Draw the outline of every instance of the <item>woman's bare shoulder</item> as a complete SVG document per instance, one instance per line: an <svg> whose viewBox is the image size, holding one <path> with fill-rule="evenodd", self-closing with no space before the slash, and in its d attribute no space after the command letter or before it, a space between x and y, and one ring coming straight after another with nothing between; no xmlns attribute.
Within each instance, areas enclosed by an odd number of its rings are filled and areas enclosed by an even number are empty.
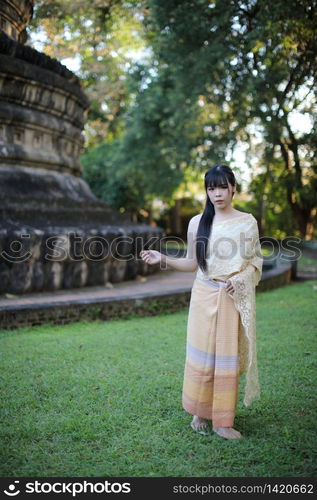
<svg viewBox="0 0 317 500"><path fill-rule="evenodd" d="M203 214L201 213L199 214L198 214L192 217L189 222L189 225L195 227L197 226L198 227L200 220Z"/></svg>
<svg viewBox="0 0 317 500"><path fill-rule="evenodd" d="M197 215L192 217L189 222L187 232L189 236L190 234L195 238L197 233L199 224L202 214L201 212L201 214L197 214Z"/></svg>
<svg viewBox="0 0 317 500"><path fill-rule="evenodd" d="M247 212L239 211L240 210L234 209L234 214L235 212L236 216L245 215L251 215Z"/></svg>

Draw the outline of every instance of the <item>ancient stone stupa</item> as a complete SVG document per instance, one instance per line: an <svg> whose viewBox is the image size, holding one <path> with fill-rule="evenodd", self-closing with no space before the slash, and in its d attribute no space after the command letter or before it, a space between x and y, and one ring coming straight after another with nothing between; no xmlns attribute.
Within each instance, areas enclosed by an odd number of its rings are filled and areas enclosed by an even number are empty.
<svg viewBox="0 0 317 500"><path fill-rule="evenodd" d="M0 293L19 293L106 284L130 279L156 271L158 267L146 265L139 257L139 251L144 247L158 248L163 234L162 229L142 224L133 224L122 214L115 212L93 195L89 187L80 177L82 169L78 159L83 140L82 132L87 116L89 104L76 76L57 61L25 45L25 29L32 16L33 4L32 0L2 0L0 4Z"/></svg>

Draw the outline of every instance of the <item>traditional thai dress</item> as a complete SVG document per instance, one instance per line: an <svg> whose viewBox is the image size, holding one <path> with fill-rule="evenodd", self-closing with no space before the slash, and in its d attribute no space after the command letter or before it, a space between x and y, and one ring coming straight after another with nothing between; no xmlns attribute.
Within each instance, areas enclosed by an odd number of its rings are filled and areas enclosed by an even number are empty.
<svg viewBox="0 0 317 500"><path fill-rule="evenodd" d="M191 414L212 420L213 427L233 427L238 393L239 375L246 371L246 382L244 398L245 405L249 405L253 399L259 397L259 388L256 353L255 288L261 279L263 259L261 252L257 222L253 215L249 213L212 225L206 253L206 273L199 268L192 288L187 327L186 357L183 388L183 408ZM230 277L234 290L230 296L225 290L226 282Z"/></svg>

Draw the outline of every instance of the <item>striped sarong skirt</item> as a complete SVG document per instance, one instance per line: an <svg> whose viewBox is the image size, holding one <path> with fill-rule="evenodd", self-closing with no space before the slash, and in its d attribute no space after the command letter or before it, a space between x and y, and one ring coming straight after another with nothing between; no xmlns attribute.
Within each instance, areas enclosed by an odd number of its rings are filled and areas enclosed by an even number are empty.
<svg viewBox="0 0 317 500"><path fill-rule="evenodd" d="M234 420L236 409L239 379L238 343L242 328L239 313L235 307L233 300L224 289L225 283L211 280L202 281L196 277L192 288L188 318L187 331L186 356L183 387L183 407L188 413L212 420L213 427L232 427Z"/></svg>

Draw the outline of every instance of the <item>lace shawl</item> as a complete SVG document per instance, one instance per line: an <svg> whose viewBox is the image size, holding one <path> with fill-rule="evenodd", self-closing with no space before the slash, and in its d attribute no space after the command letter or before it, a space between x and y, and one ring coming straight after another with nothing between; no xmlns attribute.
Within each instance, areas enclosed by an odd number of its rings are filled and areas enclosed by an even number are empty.
<svg viewBox="0 0 317 500"><path fill-rule="evenodd" d="M253 215L248 213L245 213L239 216L229 219L216 224L212 224L211 231L209 236L206 254L206 269L204 272L199 266L196 276L200 279L217 279L225 281L237 273L243 271L247 264L247 256L252 255L254 248L255 241L253 241L257 233L257 222Z"/></svg>
<svg viewBox="0 0 317 500"><path fill-rule="evenodd" d="M234 301L236 309L239 311L243 330L241 338L239 340L239 357L240 373L246 372L246 382L244 398L244 405L249 406L253 400L259 398L260 390L258 376L256 346L256 315L255 288L258 284L261 278L263 260L261 252L257 223L255 222L252 229L252 251L250 257L247 259L243 270L230 278L234 291L231 295Z"/></svg>

